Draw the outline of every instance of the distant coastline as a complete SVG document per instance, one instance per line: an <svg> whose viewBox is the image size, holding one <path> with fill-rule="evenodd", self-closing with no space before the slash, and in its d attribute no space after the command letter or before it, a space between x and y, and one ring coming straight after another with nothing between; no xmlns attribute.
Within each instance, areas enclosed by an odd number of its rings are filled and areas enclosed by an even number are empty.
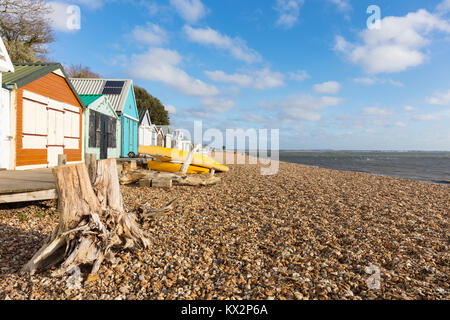
<svg viewBox="0 0 450 320"><path fill-rule="evenodd" d="M280 151L279 156L280 161L310 165L325 168L346 171L360 172L399 178L406 178L444 184L450 184L450 152L442 151L293 151Z"/></svg>
<svg viewBox="0 0 450 320"><path fill-rule="evenodd" d="M280 150L277 155L277 159L283 162L295 163L305 165L335 170L368 173L376 175L411 179L443 184L450 184L450 151L395 151L352 150L348 151L344 150ZM241 154L255 155L255 150L250 151L236 151ZM258 154L262 157L273 157L269 151Z"/></svg>

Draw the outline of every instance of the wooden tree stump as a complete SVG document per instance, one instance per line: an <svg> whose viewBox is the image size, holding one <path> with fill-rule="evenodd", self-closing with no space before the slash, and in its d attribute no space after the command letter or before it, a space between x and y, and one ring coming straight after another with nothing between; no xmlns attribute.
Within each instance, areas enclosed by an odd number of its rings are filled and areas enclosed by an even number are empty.
<svg viewBox="0 0 450 320"><path fill-rule="evenodd" d="M89 174L85 165L81 164L58 167L53 169L58 192L58 209L60 216L59 224L41 248L22 269L23 272L34 273L38 270L42 270L61 263L56 274L63 274L75 266L84 265L92 265L92 273L96 273L104 260L115 263L113 248L130 248L140 246L145 248L149 245L149 241L137 223L134 213L125 212L119 185L116 162L114 159L97 161L94 171Z"/></svg>

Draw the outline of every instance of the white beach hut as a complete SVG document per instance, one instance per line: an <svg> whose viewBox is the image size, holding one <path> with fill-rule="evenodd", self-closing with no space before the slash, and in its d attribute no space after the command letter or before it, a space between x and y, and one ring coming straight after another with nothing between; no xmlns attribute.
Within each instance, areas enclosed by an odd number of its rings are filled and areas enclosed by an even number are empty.
<svg viewBox="0 0 450 320"><path fill-rule="evenodd" d="M190 151L192 148L192 142L186 138L183 131L181 130L175 130L173 134L172 143L172 148L186 151Z"/></svg>
<svg viewBox="0 0 450 320"><path fill-rule="evenodd" d="M0 169L12 169L12 160L11 155L14 147L12 130L14 126L12 117L11 116L11 91L1 87L0 90L0 161ZM0 37L0 85L2 82L2 72L14 72L14 68L2 39Z"/></svg>
<svg viewBox="0 0 450 320"><path fill-rule="evenodd" d="M158 131L155 125L152 124L150 116L148 110L139 110L139 146L157 146L157 141Z"/></svg>

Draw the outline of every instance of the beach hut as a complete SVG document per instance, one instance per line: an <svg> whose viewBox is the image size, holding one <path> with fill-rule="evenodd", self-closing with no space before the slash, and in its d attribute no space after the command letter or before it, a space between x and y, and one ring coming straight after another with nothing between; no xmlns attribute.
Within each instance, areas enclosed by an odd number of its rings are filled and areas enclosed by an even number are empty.
<svg viewBox="0 0 450 320"><path fill-rule="evenodd" d="M120 133L120 157L127 157L132 154L136 155L138 152L138 133L139 117L134 92L132 80L124 79L105 79L89 78L85 79L73 78L71 80L78 93L84 95L96 95L101 94L106 96L110 101L119 119L121 132Z"/></svg>
<svg viewBox="0 0 450 320"><path fill-rule="evenodd" d="M192 143L185 136L183 131L181 130L176 130L173 132L172 141L172 148L181 150L186 151L190 151L192 148Z"/></svg>
<svg viewBox="0 0 450 320"><path fill-rule="evenodd" d="M120 124L119 119L109 99L104 95L79 95L86 107L84 116L85 140L85 153L92 153L97 155L97 159L118 158L120 157L120 147L119 143L120 139Z"/></svg>
<svg viewBox="0 0 450 320"><path fill-rule="evenodd" d="M161 130L162 134L162 146L164 147L171 148L172 146L172 141L173 137L171 129L169 125L161 125L157 127Z"/></svg>
<svg viewBox="0 0 450 320"><path fill-rule="evenodd" d="M156 146L164 147L164 134L161 128L156 126L155 125L156 131Z"/></svg>
<svg viewBox="0 0 450 320"><path fill-rule="evenodd" d="M57 166L59 159L65 160L69 163L77 163L83 161L83 114L84 106L60 63L14 63L14 72L3 73L2 87L8 89L10 110L9 116L13 125L10 131L10 144L14 145L9 156L10 160L10 169L30 169Z"/></svg>
<svg viewBox="0 0 450 320"><path fill-rule="evenodd" d="M166 134L164 138L164 146L168 148L171 148L172 144L173 136L173 134L169 132L169 133Z"/></svg>
<svg viewBox="0 0 450 320"><path fill-rule="evenodd" d="M143 109L139 111L139 145L144 146L157 146L158 137L161 133L154 124L152 124L148 109Z"/></svg>
<svg viewBox="0 0 450 320"><path fill-rule="evenodd" d="M11 114L10 91L1 87L0 90L0 161L0 169L10 169L13 165L11 155L13 150L12 136L13 138L12 130L13 126ZM14 72L14 68L4 44L0 37L0 83L2 83L2 73L7 72Z"/></svg>

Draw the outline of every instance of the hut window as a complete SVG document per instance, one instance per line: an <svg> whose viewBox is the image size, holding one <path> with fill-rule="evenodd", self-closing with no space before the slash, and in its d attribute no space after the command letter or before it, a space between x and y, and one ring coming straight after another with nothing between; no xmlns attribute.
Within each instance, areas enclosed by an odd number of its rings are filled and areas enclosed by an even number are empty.
<svg viewBox="0 0 450 320"><path fill-rule="evenodd" d="M89 147L94 148L100 147L101 133L101 114L95 111L91 110L90 112L89 131Z"/></svg>
<svg viewBox="0 0 450 320"><path fill-rule="evenodd" d="M91 148L95 148L96 146L96 120L97 114L96 112L91 110L90 112L89 125L89 147Z"/></svg>
<svg viewBox="0 0 450 320"><path fill-rule="evenodd" d="M108 117L108 147L111 148L116 148L116 119L111 117Z"/></svg>

